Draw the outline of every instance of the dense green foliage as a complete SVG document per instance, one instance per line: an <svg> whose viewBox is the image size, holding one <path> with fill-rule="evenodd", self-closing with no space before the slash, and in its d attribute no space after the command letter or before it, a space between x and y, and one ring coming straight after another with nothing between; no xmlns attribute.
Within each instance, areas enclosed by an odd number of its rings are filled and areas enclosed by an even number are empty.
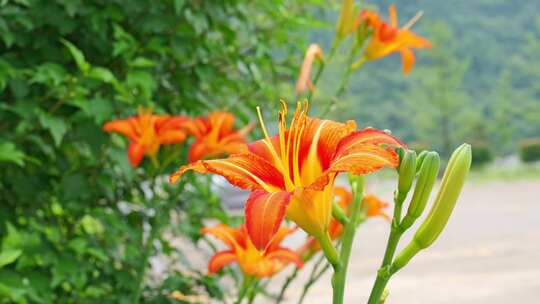
<svg viewBox="0 0 540 304"><path fill-rule="evenodd" d="M259 3L169 0L165 1L80 1L17 0L0 2L0 206L0 235L2 255L0 259L0 303L133 303L131 297L138 288L140 268L147 254L165 255L174 260L182 258L182 253L171 245L170 238L180 233L196 240L203 218L218 218L229 221L217 198L204 183L191 178L191 188L183 190L182 185L169 186L165 180L153 177L170 172L185 161L185 151L168 166L156 169L147 162L140 168L134 169L128 165L124 140L114 135L111 140L100 128L105 121L134 114L139 105L152 106L156 112L195 115L218 109L234 109L242 124L248 121L255 102L278 99L277 80L292 80L297 65L290 62L303 54L293 42L303 42L297 31L307 23L304 5L278 1ZM188 294L196 290L219 298L224 294L211 278L192 271L187 275L181 270L170 268L154 284L145 284L145 303L168 303L167 293L178 290ZM167 234L159 234L146 252L142 226L167 227ZM166 157L175 156L172 147L161 152ZM181 224L170 225L173 217Z"/></svg>
<svg viewBox="0 0 540 304"><path fill-rule="evenodd" d="M236 113L239 127L252 120L255 103L274 108L279 98L289 98L309 36L324 46L329 46L334 27L323 22L334 18L335 8L320 9L320 0L300 4L287 1L130 1L0 0L0 217L0 303L133 303L148 255L165 256L171 261L183 260L184 270L172 267L142 283L145 303L168 303L171 290L222 298L225 292L212 278L186 264L182 251L170 242L179 235L197 243L203 219L218 219L225 223L237 220L228 216L206 178L189 175L180 185L169 186L165 176L186 161L186 145L162 149L159 157L172 160L157 167L146 161L136 170L127 163L125 140L115 135L109 136L100 129L105 121L134 114L138 106L152 107L158 113L197 115L220 109ZM494 154L515 152L517 139L540 135L540 20L536 15L538 2L521 6L503 1L416 1L398 1L401 24L418 9L425 9L425 16L414 29L433 40L434 49L417 52L417 64L409 78L402 75L397 58L370 62L352 76L350 90L344 96L326 89L338 87L345 56L338 51L334 65L325 69L311 105L318 111L332 103L332 114L341 120L355 118L363 125L388 128L420 150L435 148L448 155L459 141L484 142L485 154L474 155L484 160ZM537 160L540 146L535 142L521 146L523 160ZM154 243L151 237L148 227L158 227ZM379 1L381 11L389 2ZM487 11L499 14L495 19Z"/></svg>
<svg viewBox="0 0 540 304"><path fill-rule="evenodd" d="M521 159L525 162L529 162L540 161L540 138L531 138L529 139L523 140L520 142L519 153Z"/></svg>

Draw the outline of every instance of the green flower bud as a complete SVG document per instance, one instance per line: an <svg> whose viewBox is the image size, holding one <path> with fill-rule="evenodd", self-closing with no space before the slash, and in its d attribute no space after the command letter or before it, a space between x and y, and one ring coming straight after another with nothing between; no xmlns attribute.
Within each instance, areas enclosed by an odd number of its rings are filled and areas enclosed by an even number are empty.
<svg viewBox="0 0 540 304"><path fill-rule="evenodd" d="M416 163L416 168L417 174L420 171L423 161L426 156L429 152L427 150L423 150L417 157Z"/></svg>
<svg viewBox="0 0 540 304"><path fill-rule="evenodd" d="M411 243L397 256L391 270L394 272L405 266L408 262L417 252L430 246L438 237L446 225L461 191L470 168L472 155L470 144L463 144L453 152L446 170L438 193L432 208L429 214L415 234Z"/></svg>
<svg viewBox="0 0 540 304"><path fill-rule="evenodd" d="M399 170L398 188L397 201L399 202L403 202L413 183L416 172L416 152L411 150L405 150L401 159Z"/></svg>
<svg viewBox="0 0 540 304"><path fill-rule="evenodd" d="M338 40L342 39L347 35L353 32L355 19L358 10L356 8L353 0L344 0L342 3L339 17L338 18L336 26L336 33Z"/></svg>
<svg viewBox="0 0 540 304"><path fill-rule="evenodd" d="M407 212L400 225L401 229L404 230L408 229L422 213L426 205L439 172L440 160L438 153L434 152L427 152L422 155L421 166L418 179L416 183L412 199L411 200Z"/></svg>

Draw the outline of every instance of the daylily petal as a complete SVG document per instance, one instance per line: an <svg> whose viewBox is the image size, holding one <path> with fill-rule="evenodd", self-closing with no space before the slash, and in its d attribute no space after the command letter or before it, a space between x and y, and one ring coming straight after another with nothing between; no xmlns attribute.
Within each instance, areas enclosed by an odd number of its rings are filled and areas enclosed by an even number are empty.
<svg viewBox="0 0 540 304"><path fill-rule="evenodd" d="M205 119L203 118L195 118L197 119L193 119L189 120L183 124L183 128L189 133L197 138L199 138L203 136L207 131L208 127Z"/></svg>
<svg viewBox="0 0 540 304"><path fill-rule="evenodd" d="M334 189L334 199L338 204L338 205L346 210L351 202L352 202L353 197L351 192L345 188L340 186L336 186Z"/></svg>
<svg viewBox="0 0 540 304"><path fill-rule="evenodd" d="M405 48L404 48L400 50L402 61L403 72L406 76L411 70L415 62L415 57L414 53L411 49Z"/></svg>
<svg viewBox="0 0 540 304"><path fill-rule="evenodd" d="M168 116L162 115L164 116L159 116L155 123L157 131L175 129L180 129L184 128L184 126L190 119L186 116Z"/></svg>
<svg viewBox="0 0 540 304"><path fill-rule="evenodd" d="M247 145L250 152L264 159L268 162L275 165L275 160L272 155L267 145L264 140L257 140ZM271 141L274 148L277 152L280 157L281 157L280 150L279 138L277 135L270 138Z"/></svg>
<svg viewBox="0 0 540 304"><path fill-rule="evenodd" d="M338 145L342 139L356 129L356 124L353 120L346 123L340 123L329 120L324 120L313 118L308 118L306 122L306 126L302 135L299 160L300 166L302 168L306 159L308 168L313 167L315 162L317 162L324 169L328 168Z"/></svg>
<svg viewBox="0 0 540 304"><path fill-rule="evenodd" d="M233 251L229 250L230 251L222 251L217 253L213 256L209 262L208 266L208 270L210 274L217 272L225 266L233 262L237 261L237 257Z"/></svg>
<svg viewBox="0 0 540 304"><path fill-rule="evenodd" d="M201 138L194 141L191 145L188 152L188 161L191 163L195 162L204 158L204 157L208 152L209 148L205 141Z"/></svg>
<svg viewBox="0 0 540 304"><path fill-rule="evenodd" d="M269 193L262 190L254 190L251 194L246 203L245 211L246 217L246 227L251 240L258 250L265 250L278 230L285 215L285 211L287 206L290 201L292 194L284 191Z"/></svg>
<svg viewBox="0 0 540 304"><path fill-rule="evenodd" d="M282 242L284 238L293 233L296 231L296 228L290 228L285 226L281 226L269 243L267 247L267 251L271 251L278 248L280 243Z"/></svg>
<svg viewBox="0 0 540 304"><path fill-rule="evenodd" d="M394 137L385 132L384 131L372 128L365 128L361 130L354 132L350 134L346 137L341 140L336 150L336 156L338 157L347 150L354 147L358 145L370 144L381 145L381 144L394 147L405 147L402 143Z"/></svg>
<svg viewBox="0 0 540 304"><path fill-rule="evenodd" d="M110 132L114 132L119 133L127 137L131 140L136 140L137 136L137 133L135 128L134 127L134 119L132 118L128 118L130 119L115 120L105 123L103 127L103 130L110 133Z"/></svg>
<svg viewBox="0 0 540 304"><path fill-rule="evenodd" d="M299 254L291 250L284 248L281 247L274 250L267 255L267 258L272 259L274 259L282 261L286 263L291 263L295 264L298 268L302 268L303 266L303 262Z"/></svg>
<svg viewBox="0 0 540 304"><path fill-rule="evenodd" d="M183 142L186 138L186 134L184 131L176 129L169 129L167 130L165 129L158 133L158 141L162 144L173 144Z"/></svg>
<svg viewBox="0 0 540 304"><path fill-rule="evenodd" d="M217 225L212 227L204 227L201 229L201 233L206 234L210 234L222 241L232 249L239 245L241 245L242 241L242 237L241 233L238 229L232 228L226 225L222 224Z"/></svg>
<svg viewBox="0 0 540 304"><path fill-rule="evenodd" d="M212 131L216 133L216 137L223 136L230 133L233 129L235 117L231 113L225 112L213 112L208 115L208 121L211 127Z"/></svg>
<svg viewBox="0 0 540 304"><path fill-rule="evenodd" d="M264 189L267 191L272 191L284 188L283 177L275 167L262 158L250 153L232 155L225 159L213 160L201 160L182 167L176 172L170 176L170 181L174 183L180 177L189 170L193 170L200 173L212 173L220 175L224 177L232 184L240 188L252 190L259 189Z"/></svg>
<svg viewBox="0 0 540 304"><path fill-rule="evenodd" d="M130 163L133 167L137 167L139 165L143 158L145 153L145 149L144 146L138 143L134 142L133 142L129 144L128 149L128 158Z"/></svg>
<svg viewBox="0 0 540 304"><path fill-rule="evenodd" d="M378 145L370 144L364 144L362 145L356 145L348 149L341 153L335 158L327 172L349 172L355 175L372 173L386 166L391 167L396 167L399 163L399 157L396 152L388 148L384 148Z"/></svg>
<svg viewBox="0 0 540 304"><path fill-rule="evenodd" d="M370 217L380 216L384 218L389 221L390 217L385 213L384 213L383 209L388 207L390 205L376 196L372 194L367 194L364 198L362 202L362 204L367 204L367 215Z"/></svg>

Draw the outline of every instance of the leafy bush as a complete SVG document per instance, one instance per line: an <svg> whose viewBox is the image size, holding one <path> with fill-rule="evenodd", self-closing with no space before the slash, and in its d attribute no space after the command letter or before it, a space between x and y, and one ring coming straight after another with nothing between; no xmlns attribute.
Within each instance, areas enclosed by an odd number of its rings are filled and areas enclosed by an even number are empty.
<svg viewBox="0 0 540 304"><path fill-rule="evenodd" d="M168 235L184 234L196 241L203 218L218 218L222 221L229 221L216 196L195 178L188 180L197 190L161 184L149 189L148 172L153 172L152 164L146 163L139 169L130 168L126 155L124 142L117 136L112 137L113 146L101 127L106 120L130 115L140 105L151 107L157 112L197 114L213 109L233 109L244 124L248 121L246 109L252 110L252 101L279 99L274 80L293 78L292 52L299 55L291 41L303 42L297 32L306 21L298 18L306 8L305 4L261 3L246 4L239 1L92 1L31 0L27 1L1 1L0 6L0 40L3 44L0 59L0 194L1 199L0 228L1 252L22 252L0 270L0 298L15 303L133 303L131 296L138 287L141 264L145 259L143 226L150 224L169 228ZM168 302L167 294L174 289L188 294L198 287L219 298L223 295L210 277L188 277L175 270L170 270L166 282L158 287L145 286L144 294L148 302L159 303ZM150 244L150 254L178 255L167 238L159 235L155 243ZM161 172L166 174L185 161L186 150ZM181 225L170 225L170 214L179 219ZM288 42L288 48L276 48L284 42Z"/></svg>
<svg viewBox="0 0 540 304"><path fill-rule="evenodd" d="M490 149L489 145L484 142L474 142L470 144L473 146L472 161L472 165L475 166L481 166L486 164L491 161L493 157L492 152Z"/></svg>
<svg viewBox="0 0 540 304"><path fill-rule="evenodd" d="M522 161L526 162L530 162L539 161L540 159L540 138L532 138L528 139L525 139L519 142L519 154Z"/></svg>

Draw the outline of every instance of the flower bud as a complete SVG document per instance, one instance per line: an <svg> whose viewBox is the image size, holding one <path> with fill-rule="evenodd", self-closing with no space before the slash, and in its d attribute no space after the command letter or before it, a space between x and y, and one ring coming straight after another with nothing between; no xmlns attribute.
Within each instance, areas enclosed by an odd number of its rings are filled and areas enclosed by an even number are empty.
<svg viewBox="0 0 540 304"><path fill-rule="evenodd" d="M336 26L336 30L337 40L341 40L347 35L354 31L355 12L357 11L353 0L344 0L342 3L339 17L338 18Z"/></svg>
<svg viewBox="0 0 540 304"><path fill-rule="evenodd" d="M429 247L438 237L446 225L461 191L470 168L472 155L470 144L462 144L459 148L454 151L451 157L447 168L443 177L442 183L432 208L429 214L415 234L411 242L397 257L392 267L394 272L406 265L409 260L420 250Z"/></svg>
<svg viewBox="0 0 540 304"><path fill-rule="evenodd" d="M412 150L404 150L403 156L401 160L399 168L398 191L398 198L402 200L397 200L402 202L409 191L413 183L416 172L416 152Z"/></svg>
<svg viewBox="0 0 540 304"><path fill-rule="evenodd" d="M425 157L428 153L428 151L426 150L424 150L419 153L421 154L418 154L417 159L416 169L417 173L420 171L422 164L423 161Z"/></svg>
<svg viewBox="0 0 540 304"><path fill-rule="evenodd" d="M413 195L408 208L407 213L400 225L403 230L407 230L422 213L426 205L439 172L440 160L438 153L434 152L429 152L423 153L422 151L421 159L419 175L415 187Z"/></svg>

